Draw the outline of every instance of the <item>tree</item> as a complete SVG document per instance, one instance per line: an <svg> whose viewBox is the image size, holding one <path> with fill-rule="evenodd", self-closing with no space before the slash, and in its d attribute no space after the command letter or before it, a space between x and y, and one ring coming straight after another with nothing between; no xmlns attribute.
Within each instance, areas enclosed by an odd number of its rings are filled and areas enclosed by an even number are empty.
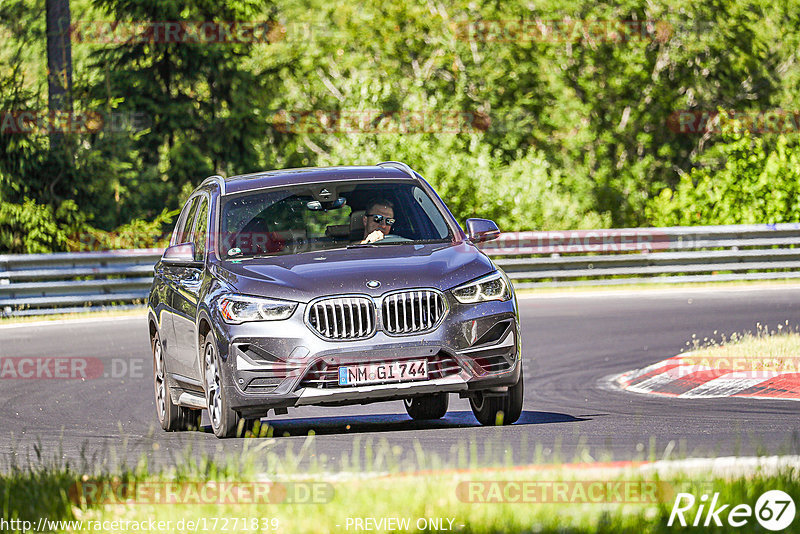
<svg viewBox="0 0 800 534"><path fill-rule="evenodd" d="M176 22L191 25L205 21L225 30L231 24L262 22L269 24L270 6L267 0L258 0L222 3L206 0L193 0L186 2L164 2L160 0L95 0L95 4L121 25L144 21L153 24L149 35L140 35L120 44L105 46L94 54L93 67L105 73L108 84L97 88L91 96L99 101L105 98L120 99L118 111L145 113L151 123L147 134L137 139L135 144L143 168L157 171L123 187L138 192L159 189L159 194L150 197L154 204L163 203L165 194L175 201L184 184L196 184L210 174L234 174L257 170L263 157L255 147L267 136L268 124L258 117L260 110L269 107L269 101L274 91L274 77L266 70L255 72L245 66L260 44L252 42L265 38L264 26L257 27L251 41L234 38L221 43L181 33L165 38L163 24Z"/></svg>
<svg viewBox="0 0 800 534"><path fill-rule="evenodd" d="M69 0L46 0L47 61L48 65L48 107L50 114L51 129L50 136L52 149L57 151L63 149L63 133L58 130L63 122L57 115L63 114L68 117L72 112L72 60L70 30L70 11Z"/></svg>

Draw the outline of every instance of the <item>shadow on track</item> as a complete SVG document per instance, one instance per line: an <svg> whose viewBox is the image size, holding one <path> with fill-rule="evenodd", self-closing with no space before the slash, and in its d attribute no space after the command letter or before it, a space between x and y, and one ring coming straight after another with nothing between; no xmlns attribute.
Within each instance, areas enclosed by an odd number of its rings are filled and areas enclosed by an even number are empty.
<svg viewBox="0 0 800 534"><path fill-rule="evenodd" d="M393 432L450 428L481 428L471 411L448 412L443 419L424 421L416 421L403 414L396 414L328 417L272 420L266 419L262 420L262 424L270 424L273 437L282 437L305 436L312 431L317 435L341 435L362 433ZM513 426L540 424L581 422L591 419L586 417L576 417L562 413L531 411L523 411L519 420ZM207 426L206 431L211 433L211 427Z"/></svg>

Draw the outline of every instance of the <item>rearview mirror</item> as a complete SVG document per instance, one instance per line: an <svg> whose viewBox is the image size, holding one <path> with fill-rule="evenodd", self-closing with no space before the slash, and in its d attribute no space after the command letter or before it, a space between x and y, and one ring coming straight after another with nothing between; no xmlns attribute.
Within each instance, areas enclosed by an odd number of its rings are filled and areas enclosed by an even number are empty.
<svg viewBox="0 0 800 534"><path fill-rule="evenodd" d="M162 262L168 265L183 266L187 266L195 263L195 251L193 243L183 243L168 247L162 255Z"/></svg>
<svg viewBox="0 0 800 534"><path fill-rule="evenodd" d="M309 210L316 211L323 210L327 211L333 209L338 209L346 204L346 200L344 197L340 197L335 200L322 202L317 200L308 201L306 205Z"/></svg>
<svg viewBox="0 0 800 534"><path fill-rule="evenodd" d="M480 243L490 241L495 239L500 236L500 231L495 222L485 219L471 218L466 220L467 232L469 239L474 243Z"/></svg>

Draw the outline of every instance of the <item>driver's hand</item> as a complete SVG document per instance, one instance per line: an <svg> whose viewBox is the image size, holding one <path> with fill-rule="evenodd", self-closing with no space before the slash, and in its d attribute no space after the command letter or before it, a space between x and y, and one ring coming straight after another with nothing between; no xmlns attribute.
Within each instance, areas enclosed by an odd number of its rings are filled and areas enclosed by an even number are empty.
<svg viewBox="0 0 800 534"><path fill-rule="evenodd" d="M366 244L375 242L381 240L385 237L384 233L380 230L375 230L369 234L360 244Z"/></svg>

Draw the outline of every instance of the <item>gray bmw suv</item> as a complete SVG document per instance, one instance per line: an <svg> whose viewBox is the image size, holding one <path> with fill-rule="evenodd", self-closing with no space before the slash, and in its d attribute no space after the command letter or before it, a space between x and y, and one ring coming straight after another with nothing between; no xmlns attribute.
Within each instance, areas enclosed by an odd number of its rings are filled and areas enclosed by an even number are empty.
<svg viewBox="0 0 800 534"><path fill-rule="evenodd" d="M436 419L445 416L450 392L468 398L477 420L483 425L512 424L522 411L523 391L519 322L515 293L506 275L474 245L498 237L498 226L485 219L467 219L465 234L438 195L420 175L403 163L386 162L371 166L288 169L227 178L209 177L194 191L182 209L168 247L157 264L148 303L149 330L153 355L155 400L159 422L167 432L198 427L201 411L207 408L213 431L219 437L241 436L255 420L302 405L337 406L401 400L413 419Z"/></svg>

